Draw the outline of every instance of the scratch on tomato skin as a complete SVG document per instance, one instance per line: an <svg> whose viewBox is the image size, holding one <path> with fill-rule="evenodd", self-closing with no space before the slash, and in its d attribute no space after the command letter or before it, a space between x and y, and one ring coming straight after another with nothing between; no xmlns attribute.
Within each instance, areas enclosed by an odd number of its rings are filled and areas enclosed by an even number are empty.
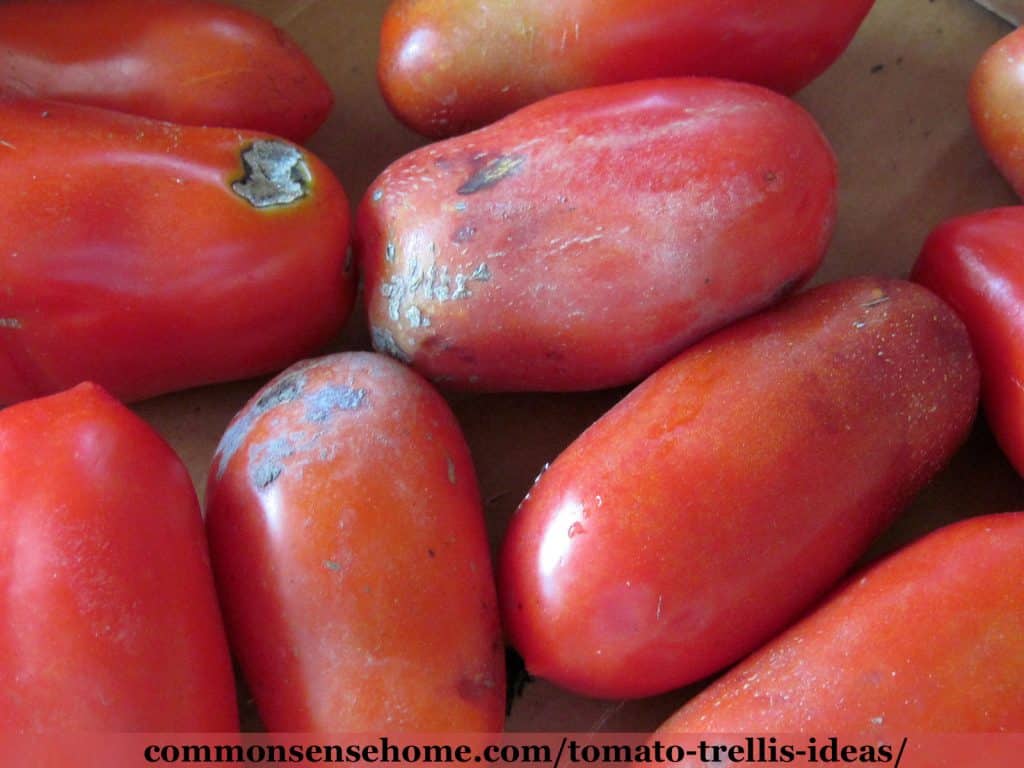
<svg viewBox="0 0 1024 768"><path fill-rule="evenodd" d="M525 162L525 157L518 155L501 155L493 160L467 180L456 192L460 195L470 195L492 187L501 181L514 175L520 171Z"/></svg>
<svg viewBox="0 0 1024 768"><path fill-rule="evenodd" d="M11 317L8 318L0 317L0 328L13 329L20 329L23 327L20 319Z"/></svg>
<svg viewBox="0 0 1024 768"><path fill-rule="evenodd" d="M13 150L16 150L16 146L6 140L0 139L0 146Z"/></svg>

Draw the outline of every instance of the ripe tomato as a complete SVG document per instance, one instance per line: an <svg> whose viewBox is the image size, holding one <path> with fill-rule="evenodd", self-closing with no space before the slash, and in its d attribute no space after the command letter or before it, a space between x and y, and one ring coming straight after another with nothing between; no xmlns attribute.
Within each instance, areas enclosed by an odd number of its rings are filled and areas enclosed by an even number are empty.
<svg viewBox="0 0 1024 768"><path fill-rule="evenodd" d="M995 43L980 59L970 83L969 100L971 116L976 132L993 162L1019 195L1024 197L1024 75L1020 63L1024 56L1024 29L1018 29Z"/></svg>
<svg viewBox="0 0 1024 768"><path fill-rule="evenodd" d="M371 185L358 211L356 236L375 347L408 362L433 379L476 390L576 390L608 387L635 381L708 332L773 303L807 279L819 265L832 232L836 203L836 169L834 155L811 117L796 104L766 89L726 81L689 78L609 86L554 96L475 133L422 148L395 162Z"/></svg>
<svg viewBox="0 0 1024 768"><path fill-rule="evenodd" d="M199 0L16 0L0 4L0 97L15 95L87 104L178 123L242 128L263 131L303 142L325 121L333 102L329 86L296 44L268 21L240 9Z"/></svg>
<svg viewBox="0 0 1024 768"><path fill-rule="evenodd" d="M655 736L667 744L672 733L757 732L782 733L962 733L1024 730L1024 512L982 516L942 528L858 574L813 613L753 655L690 702L662 726Z"/></svg>
<svg viewBox="0 0 1024 768"><path fill-rule="evenodd" d="M388 7L382 27L378 78L386 100L397 117L425 136L444 137L480 127L534 101L562 91L648 78L688 75L714 76L751 82L794 93L824 71L847 46L873 4L873 0L783 0L769 3L759 0L521 0L394 0Z"/></svg>
<svg viewBox="0 0 1024 768"><path fill-rule="evenodd" d="M233 673L218 608L198 503L187 471L172 449L144 422L96 386L86 383L66 392L0 411L0 591L5 596L0 605L0 731L230 731L238 728Z"/></svg>
<svg viewBox="0 0 1024 768"><path fill-rule="evenodd" d="M982 370L982 397L986 417L1001 447L1019 472L1024 474L1024 318L1020 310L1024 302L1024 207L1008 207L951 219L935 229L927 240L912 273L912 279L931 289L950 304L966 324Z"/></svg>
<svg viewBox="0 0 1024 768"><path fill-rule="evenodd" d="M909 282L865 278L824 286L722 332L689 349L650 377L567 448L539 479L511 522L502 551L498 583L506 631L531 672L586 695L617 698L649 695L693 682L741 658L788 624L830 587L953 453L965 437L977 408L978 374L966 332L954 313L932 294Z"/></svg>
<svg viewBox="0 0 1024 768"><path fill-rule="evenodd" d="M349 222L348 203L339 182L319 160L294 145L262 135L225 129L187 128L93 108L49 102L0 102L0 276L0 404L51 393L86 380L96 381L122 399L138 399L163 392L277 370L317 350L333 336L347 316L353 300L354 280L345 260Z"/></svg>
<svg viewBox="0 0 1024 768"><path fill-rule="evenodd" d="M501 729L504 715L504 659L490 559L473 465L459 427L443 399L421 378L397 362L371 353L348 353L298 364L276 378L255 396L228 427L215 456L208 488L207 524L218 587L231 639L265 725L273 731L492 731Z"/></svg>

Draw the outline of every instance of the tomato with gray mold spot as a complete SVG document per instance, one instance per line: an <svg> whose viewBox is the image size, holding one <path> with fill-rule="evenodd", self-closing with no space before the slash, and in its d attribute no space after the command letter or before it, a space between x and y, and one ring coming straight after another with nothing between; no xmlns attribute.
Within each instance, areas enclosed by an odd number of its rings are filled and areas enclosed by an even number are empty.
<svg viewBox="0 0 1024 768"><path fill-rule="evenodd" d="M742 658L787 625L835 583L904 506L950 458L966 436L977 409L979 375L965 328L950 308L922 287L903 281L863 278L824 286L710 337L661 368L572 443L539 479L509 525L500 560L500 594L506 631L530 672L586 695L614 698L649 696L696 681Z"/></svg>
<svg viewBox="0 0 1024 768"><path fill-rule="evenodd" d="M832 151L811 117L795 103L764 88L719 80L679 79L617 85L559 95L529 107L483 130L419 149L392 164L370 187L357 215L356 240L375 348L412 365L431 379L474 390L582 390L616 386L642 378L694 340L738 318L768 306L808 279L819 266L832 232L836 206L836 166Z"/></svg>
<svg viewBox="0 0 1024 768"><path fill-rule="evenodd" d="M349 205L340 183L323 163L300 147L265 134L227 129L185 127L95 108L53 102L0 102L0 405L56 391L84 380L94 380L120 399L135 400L170 391L276 371L319 350L337 333L353 306L355 277L345 261L349 238Z"/></svg>
<svg viewBox="0 0 1024 768"><path fill-rule="evenodd" d="M443 399L419 375L387 357L366 353L346 353L295 365L264 387L230 423L214 459L207 491L207 525L215 574L232 644L266 727L274 731L332 732L379 731L494 731L502 728L504 713L504 659L490 556L473 464L459 427Z"/></svg>

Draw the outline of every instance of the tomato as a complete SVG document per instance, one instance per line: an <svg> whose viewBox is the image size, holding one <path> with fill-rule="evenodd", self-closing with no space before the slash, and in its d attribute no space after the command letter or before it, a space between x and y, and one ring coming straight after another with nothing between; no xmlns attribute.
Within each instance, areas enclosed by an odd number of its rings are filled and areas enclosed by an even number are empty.
<svg viewBox="0 0 1024 768"><path fill-rule="evenodd" d="M393 0L386 12L382 27L378 77L385 99L398 118L423 135L443 137L478 128L536 100L568 90L650 78L686 75L714 76L751 82L792 93L820 75L844 51L871 7L874 0L783 0L770 3L754 0L538 0Z"/></svg>
<svg viewBox="0 0 1024 768"><path fill-rule="evenodd" d="M82 103L185 124L244 128L268 132L303 142L325 121L334 101L327 83L294 42L268 21L238 8L197 0L17 0L0 4L0 96L17 95Z"/></svg>
<svg viewBox="0 0 1024 768"><path fill-rule="evenodd" d="M738 666L682 708L655 734L667 743L671 733L746 732L909 733L1019 732L1024 730L1024 512L982 516L942 528L858 574L814 612Z"/></svg>
<svg viewBox="0 0 1024 768"><path fill-rule="evenodd" d="M170 447L148 425L95 385L83 384L64 393L10 407L0 413L0 591L4 596L0 609L0 731L216 731L238 730L233 672L215 594L198 502L186 469Z"/></svg>
<svg viewBox="0 0 1024 768"><path fill-rule="evenodd" d="M912 271L912 279L931 289L951 305L966 324L982 370L982 399L987 420L1001 447L1019 472L1024 474L1024 394L1020 385L1024 378L1024 319L1020 308L1024 302L1024 207L1007 207L956 218L943 223L930 234Z"/></svg>
<svg viewBox="0 0 1024 768"><path fill-rule="evenodd" d="M977 407L978 374L965 329L952 311L922 287L901 281L865 278L828 285L794 298L779 308L738 324L689 349L649 378L571 444L539 479L512 520L503 545L499 569L499 593L507 633L531 672L582 694L611 698L647 696L693 682L733 663L779 631L825 593L965 439Z"/></svg>
<svg viewBox="0 0 1024 768"><path fill-rule="evenodd" d="M348 203L340 184L319 160L294 145L264 135L224 129L187 128L93 108L48 102L0 102L0 273L0 404L51 393L91 379L123 399L137 399L168 391L277 370L321 348L336 332L351 309L355 282L346 262L349 222Z"/></svg>
<svg viewBox="0 0 1024 768"><path fill-rule="evenodd" d="M975 68L969 88L969 104L972 121L977 134L993 162L1019 195L1024 197L1024 74L1019 63L1024 55L1024 30L1016 30L997 42L986 51Z"/></svg>
<svg viewBox="0 0 1024 768"><path fill-rule="evenodd" d="M356 236L375 348L405 360L432 379L475 390L581 390L615 386L640 379L694 340L733 320L771 304L806 280L819 265L834 227L836 172L834 155L811 117L790 100L759 87L717 80L679 79L610 86L559 95L527 108L486 129L419 149L392 164L370 187L357 212Z"/></svg>
<svg viewBox="0 0 1024 768"><path fill-rule="evenodd" d="M207 500L207 525L218 587L232 642L264 723L273 731L347 732L364 731L492 731L501 729L504 715L504 648L500 635L493 575L473 463L458 425L444 400L420 377L394 360L369 353L345 353L295 365L264 387L235 418L222 439L211 469Z"/></svg>

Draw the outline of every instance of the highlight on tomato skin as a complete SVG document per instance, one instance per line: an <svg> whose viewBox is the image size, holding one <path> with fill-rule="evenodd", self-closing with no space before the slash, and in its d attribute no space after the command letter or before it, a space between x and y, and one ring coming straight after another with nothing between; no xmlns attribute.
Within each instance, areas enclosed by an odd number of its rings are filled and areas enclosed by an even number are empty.
<svg viewBox="0 0 1024 768"><path fill-rule="evenodd" d="M442 139L484 126L528 104L560 92L615 83L661 77L708 76L746 81L792 94L823 73L846 48L873 5L873 0L784 0L770 3L754 0L552 0L392 0L382 23L378 79L385 101L399 120L423 135Z"/></svg>
<svg viewBox="0 0 1024 768"><path fill-rule="evenodd" d="M231 422L214 457L207 489L207 527L215 574L231 642L265 725L272 731L335 733L370 732L493 732L502 730L505 709L505 663L490 554L472 459L458 425L443 398L414 371L385 356L353 351L297 364L266 385Z"/></svg>
<svg viewBox="0 0 1024 768"><path fill-rule="evenodd" d="M992 161L1020 197L1024 197L1024 74L1020 63L1024 58L1024 30L1017 29L993 44L981 57L971 78L968 97L971 119L977 135Z"/></svg>
<svg viewBox="0 0 1024 768"><path fill-rule="evenodd" d="M979 375L965 328L950 308L923 287L900 280L861 278L818 287L698 343L658 370L563 451L539 478L510 522L499 558L499 595L506 634L531 673L583 695L611 699L649 696L701 680L739 660L787 626L831 588L919 490L943 467L966 437L977 410Z"/></svg>
<svg viewBox="0 0 1024 768"><path fill-rule="evenodd" d="M328 83L294 41L265 18L229 5L199 0L68 0L16 0L0 4L0 97L20 96L80 103L183 124L239 128L269 133L302 143L326 121L334 100Z"/></svg>
<svg viewBox="0 0 1024 768"><path fill-rule="evenodd" d="M1024 512L985 515L943 527L854 575L813 612L701 692L659 728L653 737L669 743L675 733L844 733L870 736L940 733L1018 733L1024 730Z"/></svg>
<svg viewBox="0 0 1024 768"><path fill-rule="evenodd" d="M123 400L136 400L170 391L275 372L325 347L347 319L354 301L355 279L348 257L350 215L346 193L331 171L310 152L274 136L231 129L186 127L86 106L30 100L0 101L0 135L7 144L0 170L0 267L5 289L0 294L0 403L9 403L61 390L85 380L95 381Z"/></svg>
<svg viewBox="0 0 1024 768"><path fill-rule="evenodd" d="M152 428L98 386L87 383L61 393L0 410L0 618L0 732L230 732L238 729L234 676L215 591L199 505L188 472L173 450Z"/></svg>
<svg viewBox="0 0 1024 768"><path fill-rule="evenodd" d="M778 302L814 274L827 250L836 217L837 168L834 153L813 118L793 101L765 88L723 80L680 78L613 85L558 94L473 133L425 146L395 161L369 186L356 215L355 238L374 347L408 363L432 380L455 389L477 391L575 391L608 388L638 381L691 343L726 324Z"/></svg>
<svg viewBox="0 0 1024 768"><path fill-rule="evenodd" d="M956 311L968 329L982 372L982 400L986 418L1000 446L1018 472L1024 475L1024 393L1020 387L1024 377L1024 317L1020 314L1024 300L1024 207L1016 206L989 210L955 218L942 223L929 235L913 268L910 278L938 294Z"/></svg>

